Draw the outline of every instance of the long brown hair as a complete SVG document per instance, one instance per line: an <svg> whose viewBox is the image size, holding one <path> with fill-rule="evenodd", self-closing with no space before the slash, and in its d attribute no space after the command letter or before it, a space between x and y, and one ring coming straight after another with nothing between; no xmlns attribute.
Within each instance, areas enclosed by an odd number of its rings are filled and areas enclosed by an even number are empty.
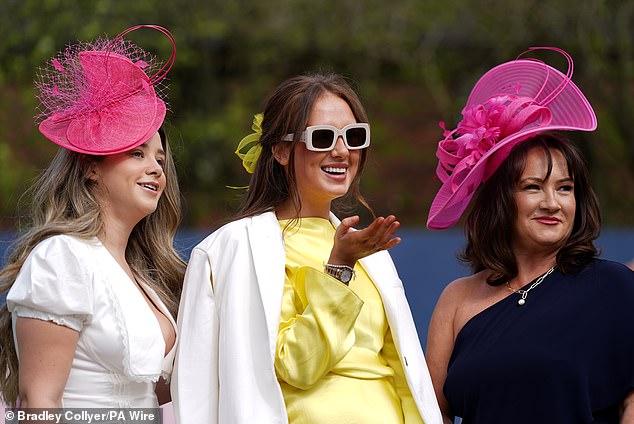
<svg viewBox="0 0 634 424"><path fill-rule="evenodd" d="M94 163L103 158L74 152L60 148L50 165L38 178L26 194L30 201L30 227L14 244L6 265L0 272L0 292L5 293L11 288L21 268L32 249L40 242L54 235L64 234L86 239L96 237L103 229L102 213L94 193L96 183L87 177ZM173 240L181 218L180 193L173 158L164 132L160 128L159 133L166 154L164 168L167 183L155 212L141 220L133 229L125 252L127 261L134 274L153 288L175 318L176 317L185 264L173 248ZM11 316L5 302L0 309L0 370L8 370L0 372L0 389L6 404L14 405L18 395L18 360L14 345Z"/></svg>
<svg viewBox="0 0 634 424"><path fill-rule="evenodd" d="M314 104L323 93L331 93L343 99L350 107L357 122L368 122L367 115L359 97L342 76L334 73L315 73L290 78L280 84L266 101L263 114L262 133L259 142L262 146L262 150L249 184L246 198L238 211L236 219L255 215L275 209L290 199L297 213L301 208L301 202L295 180L294 157L294 147L307 124ZM359 188L361 174L367 159L367 149L362 149L358 170L349 191L340 202L354 198L372 213L371 209L361 194ZM288 172L276 160L273 153L273 145L282 142L284 136L291 133L297 135L290 146L290 154Z"/></svg>
<svg viewBox="0 0 634 424"><path fill-rule="evenodd" d="M580 153L570 141L551 134L542 134L525 141L514 147L509 155L489 180L482 185L475 196L465 222L467 245L460 258L470 266L475 273L486 269L494 271L488 282L492 285L499 285L514 278L518 272L516 260L512 248L512 229L517 218L517 208L512 194L524 171L529 150L536 148L544 149L548 162L547 178L552 170L552 149L561 152L567 164L569 175L574 180L574 192L576 203L575 218L571 234L557 254L557 265L563 273L575 272L595 258L598 253L593 241L600 235L601 219L598 201L590 183L588 169Z"/></svg>

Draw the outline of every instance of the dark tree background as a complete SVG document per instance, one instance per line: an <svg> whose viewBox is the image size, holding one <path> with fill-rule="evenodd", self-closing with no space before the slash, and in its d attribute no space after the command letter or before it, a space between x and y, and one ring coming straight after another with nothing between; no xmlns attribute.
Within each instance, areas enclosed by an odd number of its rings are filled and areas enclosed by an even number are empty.
<svg viewBox="0 0 634 424"><path fill-rule="evenodd" d="M358 89L369 112L373 133L372 157L363 179L363 190L378 213L396 213L403 225L422 226L439 182L434 176L436 142L441 138L440 119L455 127L469 91L479 76L494 65L514 58L529 46L550 45L565 49L575 58L575 79L597 111L599 127L595 133L574 135L590 164L593 180L601 200L607 226L634 226L634 29L634 2L597 0L442 0L291 0L275 1L237 0L127 1L105 0L2 0L0 7L0 229L14 230L18 224L20 195L54 154L55 146L38 133L32 117L37 113L32 81L37 67L68 43L114 34L138 23L155 23L168 27L177 38L178 56L170 78L170 106L168 134L174 147L186 211L184 226L201 227L217 226L234 212L242 193L225 187L245 185L249 179L233 151L238 141L250 131L252 115L261 110L265 97L274 86L289 76L315 70L340 72L350 78ZM128 37L163 58L170 52L165 38L150 31L137 31ZM540 57L565 70L563 58L543 53Z"/></svg>

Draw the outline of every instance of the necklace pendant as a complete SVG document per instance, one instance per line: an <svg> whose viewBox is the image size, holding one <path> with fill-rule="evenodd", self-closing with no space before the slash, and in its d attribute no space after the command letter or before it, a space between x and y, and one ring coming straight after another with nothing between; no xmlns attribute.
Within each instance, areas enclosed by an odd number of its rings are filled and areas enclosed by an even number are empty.
<svg viewBox="0 0 634 424"><path fill-rule="evenodd" d="M517 304L521 306L524 305L526 303L524 299L520 298L517 303L519 303Z"/></svg>

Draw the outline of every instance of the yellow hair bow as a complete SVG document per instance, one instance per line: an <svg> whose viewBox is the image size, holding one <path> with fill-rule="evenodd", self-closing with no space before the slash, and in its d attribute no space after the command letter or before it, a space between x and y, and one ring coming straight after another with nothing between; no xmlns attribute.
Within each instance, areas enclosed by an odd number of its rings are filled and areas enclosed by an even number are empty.
<svg viewBox="0 0 634 424"><path fill-rule="evenodd" d="M254 132L244 137L239 143L235 152L235 154L243 161L243 166L247 172L251 174L254 172L257 161L263 148L259 142L262 132L263 113L259 113L254 116L252 125L252 129Z"/></svg>

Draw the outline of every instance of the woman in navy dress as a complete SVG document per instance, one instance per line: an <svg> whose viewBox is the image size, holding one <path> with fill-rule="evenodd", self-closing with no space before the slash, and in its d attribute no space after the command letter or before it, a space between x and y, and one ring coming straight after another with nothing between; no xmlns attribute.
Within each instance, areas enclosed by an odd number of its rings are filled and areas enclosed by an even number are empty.
<svg viewBox="0 0 634 424"><path fill-rule="evenodd" d="M593 131L596 127L596 116L587 100L571 80L572 61L566 53L556 49L568 59L569 71L565 74L539 61L520 59L502 64L486 73L474 87L463 113L464 118L455 131L447 131L438 148L439 165L437 173L444 183L432 205L427 226L432 229L447 228L456 222L473 196L473 201L465 220L467 245L462 257L475 273L450 283L442 294L431 318L427 356L433 383L446 423L459 415L465 424L526 423L634 423L634 273L624 265L599 259L594 242L600 231L600 208L589 181L588 170L574 144L552 131L563 130Z"/></svg>

